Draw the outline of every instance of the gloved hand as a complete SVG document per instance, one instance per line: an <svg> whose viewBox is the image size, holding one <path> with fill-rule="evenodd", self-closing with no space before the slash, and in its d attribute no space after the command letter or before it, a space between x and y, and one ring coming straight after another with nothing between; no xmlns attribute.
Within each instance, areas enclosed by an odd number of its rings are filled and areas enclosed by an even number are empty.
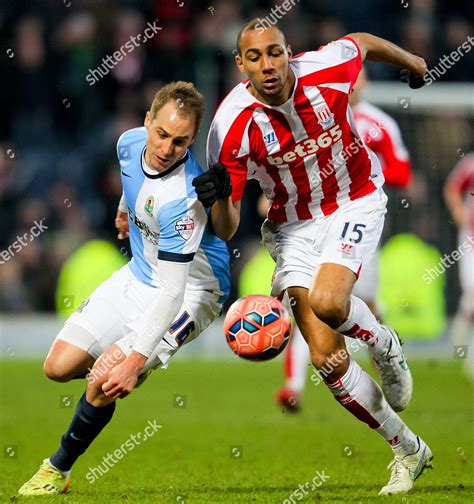
<svg viewBox="0 0 474 504"><path fill-rule="evenodd" d="M195 188L199 201L206 207L211 207L217 200L229 197L232 193L232 186L230 176L225 166L220 163L216 163L206 172L193 179L192 184Z"/></svg>
<svg viewBox="0 0 474 504"><path fill-rule="evenodd" d="M409 87L413 89L418 89L424 86L425 82L423 77L407 69L402 69L400 72L400 80L403 82L408 83Z"/></svg>

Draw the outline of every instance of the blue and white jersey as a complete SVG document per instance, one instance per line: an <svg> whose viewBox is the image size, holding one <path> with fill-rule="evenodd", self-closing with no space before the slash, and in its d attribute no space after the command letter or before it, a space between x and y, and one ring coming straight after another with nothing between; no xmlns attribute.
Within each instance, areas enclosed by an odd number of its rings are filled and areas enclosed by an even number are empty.
<svg viewBox="0 0 474 504"><path fill-rule="evenodd" d="M140 127L129 130L122 134L117 143L117 150L125 199L128 205L130 240L133 257L129 264L133 273L140 281L152 286L159 287L158 259L176 262L192 262L186 288L194 290L211 290L220 292L223 302L230 292L230 260L226 243L212 233L208 224L208 212L197 198L192 180L204 171L196 162L189 150L183 158L165 172L151 174L144 165L144 154L147 136L146 127Z"/></svg>

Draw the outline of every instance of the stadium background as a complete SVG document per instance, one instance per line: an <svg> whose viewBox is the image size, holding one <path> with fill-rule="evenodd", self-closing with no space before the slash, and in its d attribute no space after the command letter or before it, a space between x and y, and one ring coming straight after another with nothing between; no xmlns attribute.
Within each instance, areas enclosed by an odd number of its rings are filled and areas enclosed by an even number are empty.
<svg viewBox="0 0 474 504"><path fill-rule="evenodd" d="M233 62L236 35L244 20L271 15L272 1L106 0L26 0L0 6L0 85L0 251L6 250L20 236L43 218L48 229L0 266L0 321L3 388L2 399L7 413L5 446L22 438L15 430L15 399L5 391L13 382L15 359L25 356L43 357L60 324L60 318L79 305L82 299L68 290L56 293L60 273L67 259L89 240L104 239L114 245L116 262L130 258L128 244L117 240L113 223L121 189L115 146L120 133L140 124L156 90L164 83L177 79L192 80L205 96L206 112L200 135L192 151L204 165L207 130L218 103L241 78ZM415 174L413 186L407 191L389 191L389 210L382 243L395 233L412 232L443 255L456 249L456 231L442 198L442 186L449 172L464 155L474 149L474 104L472 82L474 74L474 51L470 52L428 88L414 93L398 82L398 70L383 64L366 64L373 84L367 95L397 120L410 153ZM350 32L365 31L390 39L411 51L423 55L432 69L442 56L459 47L473 33L474 7L470 1L403 0L399 2L320 0L298 2L279 22L296 53L316 47ZM442 276L444 306L433 307L448 317L431 341L409 347L412 355L423 358L418 371L429 376L433 355L450 361L448 375L441 374L440 383L461 380L459 361L454 360L447 323L456 310L459 297L459 284L456 264ZM232 260L233 290L231 300L236 299L240 272L258 248L261 221L255 204L261 191L255 183L248 183L243 202L243 215L239 231L229 244ZM191 355L224 353L234 362L233 379L262 378L263 368L249 369L227 352L220 324L190 346ZM162 30L128 55L93 86L86 81L86 75L131 38L155 21ZM458 395L467 398L464 421L471 422L465 432L472 447L472 388L463 388ZM280 378L280 363L270 366L276 384ZM84 264L79 262L71 276L86 275ZM41 376L40 364L35 366L35 373L25 374L35 381ZM164 378L164 389L171 392L176 389ZM451 396L449 390L440 388L444 398ZM88 276L98 276L92 266ZM267 386L269 398L275 387ZM268 292L268 285L262 286L261 292ZM197 365L197 372L208 373ZM41 390L48 392L48 382Z"/></svg>

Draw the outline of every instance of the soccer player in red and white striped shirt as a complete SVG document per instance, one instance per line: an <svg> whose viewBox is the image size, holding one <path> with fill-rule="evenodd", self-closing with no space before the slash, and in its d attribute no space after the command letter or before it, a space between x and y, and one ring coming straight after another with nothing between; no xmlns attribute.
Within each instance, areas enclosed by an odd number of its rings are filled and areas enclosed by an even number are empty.
<svg viewBox="0 0 474 504"><path fill-rule="evenodd" d="M268 217L262 228L263 239L276 263L272 292L278 296L286 291L293 300L292 306L296 321L310 347L312 362L337 400L358 419L377 431L391 446L395 454L389 483L381 489L382 494L411 491L414 481L430 462L432 455L427 445L407 427L392 408L403 409L411 398L412 380L395 331L379 324L365 303L350 293L362 266L375 250L382 231L386 204L381 166L375 154L365 146L357 131L348 100L365 58L394 64L407 69L404 75L411 87L421 87L426 69L425 61L387 41L368 34L355 33L312 51L293 56L284 34L275 26L264 29L257 19L244 25L238 36L236 64L249 79L236 86L223 101L215 115L208 137L208 159L211 169L193 181L200 201L211 207L212 222L216 233L227 240L236 232L240 217L240 203L247 178L256 178L270 202ZM376 383L347 353L343 334L368 342L381 374L383 392ZM229 173L232 183L232 195L228 198Z"/></svg>
<svg viewBox="0 0 474 504"><path fill-rule="evenodd" d="M350 96L349 101L359 135L363 138L364 142L377 156L380 162L386 185L393 187L406 188L411 183L412 170L408 152L404 144L400 130L395 120L382 110L362 99L362 93L368 82L364 69L362 69ZM295 326L292 339L285 356L285 386L278 391L277 400L291 411L298 411L302 393L305 387L307 367L310 358L308 346L297 326ZM376 297L378 286L378 251L376 251L370 260L364 263L359 278L354 287L352 294L362 299L369 307L376 317L381 318L376 302Z"/></svg>
<svg viewBox="0 0 474 504"><path fill-rule="evenodd" d="M458 242L459 278L462 293L457 313L451 327L451 334L454 345L469 345L469 350L465 364L466 370L470 379L474 381L474 353L469 338L474 328L474 152L470 152L462 157L453 170L446 182L444 189L444 194L447 205L458 228Z"/></svg>

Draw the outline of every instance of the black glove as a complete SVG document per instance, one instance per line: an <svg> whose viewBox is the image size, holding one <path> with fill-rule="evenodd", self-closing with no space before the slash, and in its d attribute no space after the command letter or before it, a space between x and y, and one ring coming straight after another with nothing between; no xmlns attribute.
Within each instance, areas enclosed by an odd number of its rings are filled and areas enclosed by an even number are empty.
<svg viewBox="0 0 474 504"><path fill-rule="evenodd" d="M409 87L413 89L418 89L425 85L424 78L407 69L402 69L400 72L400 80L403 82L408 83Z"/></svg>
<svg viewBox="0 0 474 504"><path fill-rule="evenodd" d="M206 207L211 207L217 200L229 197L232 193L232 186L230 176L225 166L220 163L216 163L206 172L194 178L192 184L195 188L199 201Z"/></svg>

